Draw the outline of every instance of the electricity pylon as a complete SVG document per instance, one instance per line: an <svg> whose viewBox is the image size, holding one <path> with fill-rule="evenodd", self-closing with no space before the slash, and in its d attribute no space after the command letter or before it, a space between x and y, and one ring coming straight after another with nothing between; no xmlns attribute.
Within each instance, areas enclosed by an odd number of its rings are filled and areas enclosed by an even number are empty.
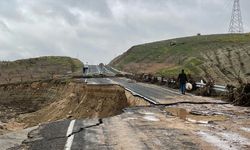
<svg viewBox="0 0 250 150"><path fill-rule="evenodd" d="M243 33L244 31L242 17L241 15L240 2L239 0L234 0L234 3L232 13L230 24L229 29L229 33Z"/></svg>

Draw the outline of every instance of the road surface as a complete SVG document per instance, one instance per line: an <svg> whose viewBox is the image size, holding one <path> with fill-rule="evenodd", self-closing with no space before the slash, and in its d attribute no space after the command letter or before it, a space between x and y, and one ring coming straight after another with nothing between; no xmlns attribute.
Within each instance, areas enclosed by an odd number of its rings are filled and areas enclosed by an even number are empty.
<svg viewBox="0 0 250 150"><path fill-rule="evenodd" d="M128 150L173 149L188 149L192 150L199 149L246 149L250 148L250 128L249 124L250 118L250 111L246 108L239 108L227 104L219 105L215 103L204 104L181 103L172 107L157 106L155 105L144 107L132 107L124 109L124 113L116 116L100 119L64 120L43 124L29 134L29 138L23 142L22 146L17 146L12 149L18 149L27 148L37 150L51 149L52 150L86 150L90 149L117 150L123 149ZM217 100L206 98L198 97L190 95L182 96L178 91L155 85L142 83L138 83L130 79L113 77L111 78L85 78L81 80L90 84L117 84L128 90L133 94L144 98L150 101L154 104L166 104L178 102L196 101L197 102L218 102ZM90 73L97 74L101 72L99 66L90 65Z"/></svg>
<svg viewBox="0 0 250 150"><path fill-rule="evenodd" d="M116 84L120 85L126 89L127 90L131 92L135 95L142 97L155 104L165 104L172 100L175 96L180 96L181 94L177 91L179 90L170 89L166 87L159 86L145 83L140 83L130 79L124 78L119 78L113 77L111 78L90 78L82 79L89 84ZM192 96L191 94L187 94L187 95Z"/></svg>
<svg viewBox="0 0 250 150"><path fill-rule="evenodd" d="M165 88L162 87L150 84L142 83L138 83L132 80L125 78L117 78L111 77L113 78L84 78L83 80L89 84L116 84L120 85L126 89L150 101L155 104L163 104L167 102L168 102L168 100L173 98L173 96L177 96L182 95L176 90L171 89L164 87ZM90 70L89 70L91 74L99 73L103 72L99 70L106 70L102 73L106 73L110 74L115 75L116 72L115 72L111 69L109 67L105 67L102 69L100 69L100 67L95 65L91 65L89 66Z"/></svg>
<svg viewBox="0 0 250 150"><path fill-rule="evenodd" d="M30 149L41 150L49 149L52 150L61 150L65 149L78 150L91 150L95 149L97 150L124 149L128 150L149 149L188 149L193 150L198 149L198 144L193 143L192 138L185 136L190 133L177 129L173 129L165 127L165 123L159 120L164 116L159 109L151 108L129 108L121 115L109 118L105 118L101 120L97 119L75 120L65 120L42 125L30 134L31 138L25 141L25 146ZM66 133L70 130L70 133Z"/></svg>
<svg viewBox="0 0 250 150"><path fill-rule="evenodd" d="M105 66L101 67L98 65L88 65L88 71L87 75L98 75L102 74L108 76L115 76L116 74L116 73L109 69L107 68L110 68Z"/></svg>
<svg viewBox="0 0 250 150"><path fill-rule="evenodd" d="M88 65L88 74L94 75L97 74L95 75L101 74L101 70L98 65Z"/></svg>
<svg viewBox="0 0 250 150"><path fill-rule="evenodd" d="M37 129L32 131L29 135L29 138L23 142L22 146L17 146L12 150L26 148L33 150L42 150L46 149L55 150L91 150L95 149L112 150L118 150L122 149L127 150L143 150L160 149L164 150L179 149L196 150L200 149L211 150L235 150L239 149L246 150L250 149L250 128L249 124L250 118L250 111L246 108L240 108L230 105L190 105L183 104L178 107L157 107L153 106L143 107L132 107L124 109L124 113L119 115L107 118L99 119L69 120L63 120L40 125ZM185 109L197 114L195 115L188 114L187 116L183 113Z"/></svg>

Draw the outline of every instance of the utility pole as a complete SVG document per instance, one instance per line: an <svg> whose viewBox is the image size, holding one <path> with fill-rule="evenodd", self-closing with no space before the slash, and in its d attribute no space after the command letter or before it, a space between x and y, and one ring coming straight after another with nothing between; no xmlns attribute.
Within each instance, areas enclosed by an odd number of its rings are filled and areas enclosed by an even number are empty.
<svg viewBox="0 0 250 150"><path fill-rule="evenodd" d="M240 4L240 0L234 0L234 3L232 13L230 24L229 29L229 33L243 33L244 31L242 18L241 13Z"/></svg>

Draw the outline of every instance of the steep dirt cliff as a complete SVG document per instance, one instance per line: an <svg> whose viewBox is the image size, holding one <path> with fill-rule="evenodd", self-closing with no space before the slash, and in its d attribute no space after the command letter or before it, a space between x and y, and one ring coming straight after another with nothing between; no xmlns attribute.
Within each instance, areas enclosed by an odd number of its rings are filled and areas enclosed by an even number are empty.
<svg viewBox="0 0 250 150"><path fill-rule="evenodd" d="M102 118L117 115L123 112L123 109L130 106L148 105L148 103L140 99L133 96L123 88L117 85L88 85L83 82L71 79L67 80L63 79L52 80L48 80L32 82L9 84L0 85L0 135L1 133L1 128L8 130L14 126L21 127L33 126L40 123L53 121L61 119L71 118Z"/></svg>

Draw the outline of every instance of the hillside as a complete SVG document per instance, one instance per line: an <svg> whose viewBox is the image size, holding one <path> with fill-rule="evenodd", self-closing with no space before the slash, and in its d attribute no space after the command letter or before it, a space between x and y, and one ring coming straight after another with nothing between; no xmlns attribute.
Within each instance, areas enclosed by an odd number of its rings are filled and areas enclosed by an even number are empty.
<svg viewBox="0 0 250 150"><path fill-rule="evenodd" d="M126 52L113 60L109 65L121 70L134 73L150 73L168 77L176 77L182 68L183 69L197 79L203 78L206 80L211 77L217 83L223 84L228 83L236 83L236 78L239 76L245 80L250 80L250 33L246 34L233 34L211 35L199 35L191 37L180 38L150 43L134 46Z"/></svg>
<svg viewBox="0 0 250 150"><path fill-rule="evenodd" d="M70 75L81 71L83 64L80 60L68 57L50 56L44 56L46 57L42 57L11 61L4 61L0 62L0 82L1 84L5 83L20 82L34 80L49 79L64 75Z"/></svg>

